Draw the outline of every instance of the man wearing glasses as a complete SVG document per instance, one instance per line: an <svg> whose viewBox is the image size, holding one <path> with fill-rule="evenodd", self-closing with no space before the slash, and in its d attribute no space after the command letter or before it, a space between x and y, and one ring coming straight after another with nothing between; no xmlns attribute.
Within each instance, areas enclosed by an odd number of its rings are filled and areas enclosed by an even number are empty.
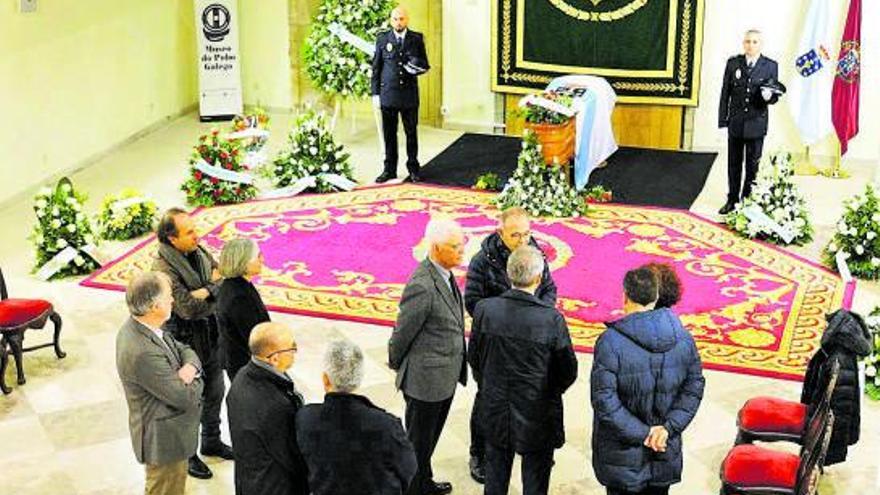
<svg viewBox="0 0 880 495"><path fill-rule="evenodd" d="M541 250L531 235L529 214L523 209L516 207L502 211L498 230L490 235L482 242L480 251L472 258L468 269L464 299L467 312L472 316L478 301L488 298L500 296L512 288L507 272L507 264L510 254L521 245L530 245ZM479 425L477 406L480 397L479 387L471 415L470 474L475 481L482 484L485 479L485 441ZM540 300L555 306L557 293L557 289L550 273L549 266L545 260L541 281L534 294Z"/></svg>
<svg viewBox="0 0 880 495"><path fill-rule="evenodd" d="M305 403L286 372L294 363L297 347L292 331L282 323L264 322L253 328L248 343L252 358L235 376L227 397L227 405L231 437L236 457L234 476L235 493L253 495L282 493L292 495L305 495L309 494L306 465L297 446L295 431L295 416Z"/></svg>

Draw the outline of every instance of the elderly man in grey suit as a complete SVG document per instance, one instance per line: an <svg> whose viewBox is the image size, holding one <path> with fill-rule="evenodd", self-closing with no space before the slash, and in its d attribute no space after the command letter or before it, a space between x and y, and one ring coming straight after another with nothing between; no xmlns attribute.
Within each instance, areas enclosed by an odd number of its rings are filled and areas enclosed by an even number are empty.
<svg viewBox="0 0 880 495"><path fill-rule="evenodd" d="M147 272L133 279L127 288L126 300L131 316L118 333L116 343L116 359L118 373L123 386L129 410L129 429L134 452L138 462L146 465L146 481L145 494L150 495L184 495L187 472L187 459L194 454L197 445L203 383L200 377L200 361L193 350L177 341L161 329L170 316L172 303L171 284L166 274Z"/></svg>
<svg viewBox="0 0 880 495"><path fill-rule="evenodd" d="M412 495L430 495L445 494L453 491L450 482L434 482L431 464L431 457L446 421L457 383L466 384L467 370L465 355L463 298L451 270L461 264L464 247L464 236L460 226L452 220L429 221L425 236L430 248L428 257L418 266L403 291L398 318L389 343L389 366L397 371L396 386L403 392L406 403L405 422L407 433L416 453L418 470L408 492Z"/></svg>

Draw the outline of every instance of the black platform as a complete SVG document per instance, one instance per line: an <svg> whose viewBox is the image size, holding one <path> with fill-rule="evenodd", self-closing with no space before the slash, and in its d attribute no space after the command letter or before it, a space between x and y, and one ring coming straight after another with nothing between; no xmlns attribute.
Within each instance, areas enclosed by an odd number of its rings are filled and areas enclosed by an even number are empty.
<svg viewBox="0 0 880 495"><path fill-rule="evenodd" d="M717 154L684 152L622 147L608 160L608 166L592 171L588 186L601 185L613 192L614 202L629 204L659 206L683 209L689 209L701 192ZM503 184L513 174L521 147L521 139L508 136L466 133L423 167L420 176L425 183L466 187L472 187L479 176L490 171L499 175Z"/></svg>

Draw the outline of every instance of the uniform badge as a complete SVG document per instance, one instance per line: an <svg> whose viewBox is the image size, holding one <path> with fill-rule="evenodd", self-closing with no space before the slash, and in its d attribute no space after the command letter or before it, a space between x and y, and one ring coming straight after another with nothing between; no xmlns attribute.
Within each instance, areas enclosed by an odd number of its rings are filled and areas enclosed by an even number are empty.
<svg viewBox="0 0 880 495"><path fill-rule="evenodd" d="M389 52L391 52L393 51L393 47L392 43L388 42L386 46L386 50Z"/></svg>
<svg viewBox="0 0 880 495"><path fill-rule="evenodd" d="M735 77L736 79L740 79L742 74L740 69L737 69L735 72Z"/></svg>

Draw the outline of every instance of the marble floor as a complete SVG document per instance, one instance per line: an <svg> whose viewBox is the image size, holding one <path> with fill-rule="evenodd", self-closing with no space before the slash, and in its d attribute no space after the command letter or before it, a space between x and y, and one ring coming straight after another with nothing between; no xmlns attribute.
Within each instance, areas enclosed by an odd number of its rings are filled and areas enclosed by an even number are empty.
<svg viewBox="0 0 880 495"><path fill-rule="evenodd" d="M26 237L35 218L28 198L0 209L0 261L13 296L40 296L52 300L64 318L63 345L69 356L59 361L49 349L25 355L28 382L0 400L0 495L100 495L142 493L143 469L134 459L128 439L126 406L114 365L114 336L127 315L121 293L78 287L76 279L45 284L31 277L32 251ZM95 212L103 195L134 185L151 196L164 208L183 203L179 188L190 147L200 132L208 127L191 114L174 120L143 137L118 148L72 176L76 185L91 195L87 209ZM706 393L699 413L686 433L683 481L671 492L690 495L718 493L718 468L735 435L735 414L744 400L762 393L798 399L799 383L708 371ZM390 328L273 313L273 319L288 323L295 329L300 350L291 374L308 401L321 401L320 360L325 342L342 335L362 345L368 360L363 393L398 416L403 412L403 398L393 388L393 375L384 365ZM590 441L591 412L588 389L591 355L579 354L580 378L565 396L567 443L556 454L556 464L551 481L553 494L605 494L592 473ZM863 410L861 442L852 449L848 463L830 468L820 483L821 494L868 495L880 491L880 403L865 401ZM840 211L840 199L860 190L875 174L876 163L849 164L853 178L833 181L816 177L795 178L806 196L818 232L814 243L794 250L814 260L829 238ZM468 417L474 393L474 385L457 391L450 416L434 458L436 478L452 481L455 494L481 494L483 489L469 478L467 469ZM354 122L343 118L336 133L352 153L357 179L368 182L380 172L380 155L371 121ZM216 476L208 482L189 478L187 494L233 494L233 463L208 458ZM727 187L723 153L692 210L713 218ZM458 132L425 128L420 130L423 163L458 137ZM880 303L880 285L859 282L854 308L863 312ZM269 141L270 153L282 146L291 115L273 115L274 137ZM114 243L103 246L108 256L123 252L132 243ZM47 332L30 331L26 338L31 344L49 339ZM521 493L516 473L510 493ZM6 382L14 384L12 365Z"/></svg>

